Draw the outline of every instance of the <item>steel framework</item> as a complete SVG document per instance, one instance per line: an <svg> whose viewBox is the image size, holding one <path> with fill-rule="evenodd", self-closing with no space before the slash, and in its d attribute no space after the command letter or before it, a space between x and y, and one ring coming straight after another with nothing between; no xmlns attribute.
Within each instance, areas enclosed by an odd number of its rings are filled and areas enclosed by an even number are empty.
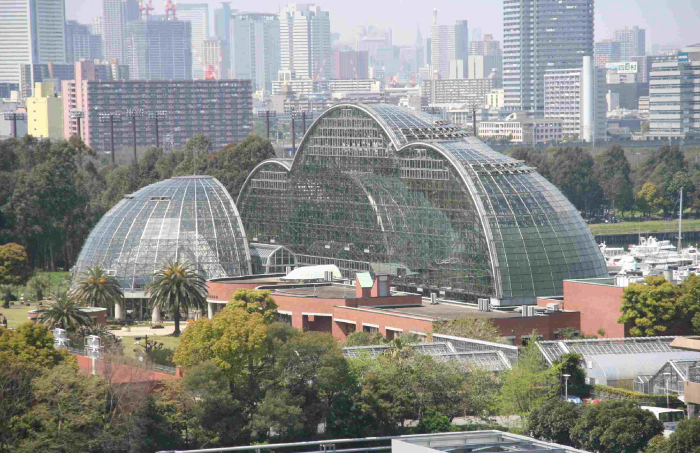
<svg viewBox="0 0 700 453"><path fill-rule="evenodd" d="M535 302L535 297L562 294L563 280L607 276L604 261L591 233L576 210L555 187L522 162L502 155L447 122L391 105L338 104L320 115L305 133L293 161L278 159L266 161L251 172L237 200L249 241L284 245L295 253L299 265L336 264L349 279L358 271L394 274L393 283L402 290L439 292L447 298L467 300L488 296L504 306Z"/></svg>

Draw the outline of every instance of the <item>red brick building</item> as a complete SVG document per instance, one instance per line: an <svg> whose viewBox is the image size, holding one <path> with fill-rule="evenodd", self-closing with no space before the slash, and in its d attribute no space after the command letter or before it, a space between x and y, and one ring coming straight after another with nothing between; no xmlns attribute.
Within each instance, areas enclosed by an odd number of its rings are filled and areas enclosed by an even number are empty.
<svg viewBox="0 0 700 453"><path fill-rule="evenodd" d="M535 329L544 340L556 339L559 330L566 327L579 328L579 313L570 311L553 311L524 317L517 311L505 310L479 311L476 307L466 304L441 302L433 304L419 294L390 292L390 276L378 275L373 279L367 274L358 274L354 286L327 282L311 284L289 284L279 281L277 277L266 276L225 279L208 282L208 299L210 317L217 313L239 288L268 290L276 302L280 316L296 328L330 333L339 340L344 340L348 334L358 331L377 332L390 339L403 333L426 335L432 332L434 322L470 316L490 318L503 336L513 344L519 345Z"/></svg>

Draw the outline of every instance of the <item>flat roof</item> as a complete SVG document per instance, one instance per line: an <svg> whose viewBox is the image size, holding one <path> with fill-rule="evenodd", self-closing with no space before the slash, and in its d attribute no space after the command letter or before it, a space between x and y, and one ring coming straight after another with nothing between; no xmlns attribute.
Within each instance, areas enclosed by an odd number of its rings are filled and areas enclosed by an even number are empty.
<svg viewBox="0 0 700 453"><path fill-rule="evenodd" d="M298 286L292 285L288 286L284 285L280 288L269 288L274 294L301 297L312 297L328 299L352 299L357 298L355 286L336 284L313 285L309 284L302 286Z"/></svg>
<svg viewBox="0 0 700 453"><path fill-rule="evenodd" d="M493 310L488 312L480 311L477 307L441 302L433 306L429 301L423 300L421 306L393 307L371 307L405 314L450 319L456 319L462 317L471 316L487 318L504 318L521 317L519 313L508 311Z"/></svg>
<svg viewBox="0 0 700 453"><path fill-rule="evenodd" d="M280 278L283 274L269 274L267 275L254 275L250 276L234 277L229 277L217 278L208 280L209 282L216 283L225 283L254 284L260 284L281 283Z"/></svg>

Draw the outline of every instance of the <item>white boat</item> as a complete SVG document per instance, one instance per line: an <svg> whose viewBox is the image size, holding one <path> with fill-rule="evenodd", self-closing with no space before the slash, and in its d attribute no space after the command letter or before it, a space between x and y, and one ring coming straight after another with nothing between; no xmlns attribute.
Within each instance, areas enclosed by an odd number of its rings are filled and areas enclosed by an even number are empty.
<svg viewBox="0 0 700 453"><path fill-rule="evenodd" d="M612 258L617 256L624 255L626 252L623 247L608 247L604 241L599 246L601 252L606 262Z"/></svg>
<svg viewBox="0 0 700 453"><path fill-rule="evenodd" d="M676 246L675 246L668 240L659 240L651 236L649 237L640 237L640 243L637 245L630 245L630 254L637 257L646 258L666 258L674 255L678 255Z"/></svg>

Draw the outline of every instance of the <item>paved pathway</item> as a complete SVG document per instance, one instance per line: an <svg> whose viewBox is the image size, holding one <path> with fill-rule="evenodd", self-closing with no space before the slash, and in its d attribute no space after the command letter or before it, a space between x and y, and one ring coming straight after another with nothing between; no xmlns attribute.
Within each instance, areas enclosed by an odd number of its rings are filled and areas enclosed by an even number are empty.
<svg viewBox="0 0 700 453"><path fill-rule="evenodd" d="M129 332L120 329L116 330L110 330L111 333L119 337L132 337L149 335L150 336L164 336L173 334L174 330L174 325L164 325L163 329L153 329L149 326L131 326ZM180 322L180 328L182 332L186 328L187 324L186 322Z"/></svg>

